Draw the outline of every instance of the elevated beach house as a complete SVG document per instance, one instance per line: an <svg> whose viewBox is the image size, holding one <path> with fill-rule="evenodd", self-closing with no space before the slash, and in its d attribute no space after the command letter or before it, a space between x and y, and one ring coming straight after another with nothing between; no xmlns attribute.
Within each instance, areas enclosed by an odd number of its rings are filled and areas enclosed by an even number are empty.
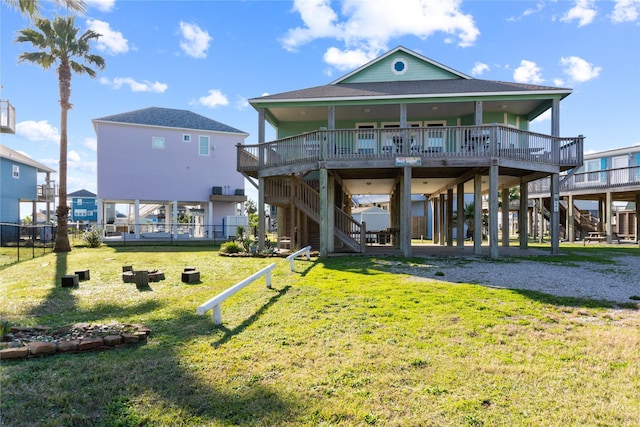
<svg viewBox="0 0 640 427"><path fill-rule="evenodd" d="M571 93L571 89L475 79L403 47L398 47L346 75L326 85L259 97L248 101L258 112L258 144L238 146L238 170L252 179L258 189L259 217L264 218L264 203L279 207L278 234L293 239L293 247L315 246L323 257L338 251L367 252L367 226L352 219L350 197L360 194L386 194L390 196L390 245L405 256L411 256L411 194L424 194L435 203L434 230L440 244L453 245L453 227L457 229L455 245L464 246L463 215L454 216L454 209L461 212L465 193L475 194L474 253L482 253L481 198L485 192L489 199L489 248L492 257L499 257L498 195L515 186L519 186L525 213L527 182L550 175L553 213L551 222L552 252L559 251L558 185L560 172L581 165L583 157L583 136L560 137L560 101ZM549 135L529 131L530 121L551 109L551 127ZM523 217L520 226L520 247L527 248L527 223ZM265 127L267 123L275 128L277 140L265 141ZM264 221L260 221L260 236L264 235Z"/></svg>
<svg viewBox="0 0 640 427"><path fill-rule="evenodd" d="M152 238L199 238L203 239L224 238L225 226L237 220L239 207L246 200L243 176L237 172L233 161L237 145L243 143L248 134L230 126L187 110L153 107L94 119L93 123L97 136L98 189L97 220L108 236L133 239Z"/></svg>

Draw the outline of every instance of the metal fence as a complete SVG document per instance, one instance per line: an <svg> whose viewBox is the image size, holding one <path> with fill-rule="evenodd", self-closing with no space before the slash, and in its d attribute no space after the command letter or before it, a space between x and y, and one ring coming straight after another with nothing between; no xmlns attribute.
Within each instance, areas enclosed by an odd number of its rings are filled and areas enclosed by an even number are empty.
<svg viewBox="0 0 640 427"><path fill-rule="evenodd" d="M6 265L42 256L53 251L56 235L56 227L48 224L31 225L27 225L11 223L0 223L0 266Z"/></svg>

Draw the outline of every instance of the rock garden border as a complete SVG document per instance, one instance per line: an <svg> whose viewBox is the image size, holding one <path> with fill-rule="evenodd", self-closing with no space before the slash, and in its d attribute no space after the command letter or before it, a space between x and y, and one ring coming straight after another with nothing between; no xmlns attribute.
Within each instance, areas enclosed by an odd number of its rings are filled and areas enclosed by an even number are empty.
<svg viewBox="0 0 640 427"><path fill-rule="evenodd" d="M21 359L65 353L76 353L114 349L145 343L152 330L142 324L123 324L119 323L105 324L76 323L56 328L45 326L23 327L12 326L8 334L3 336L0 345L0 360Z"/></svg>

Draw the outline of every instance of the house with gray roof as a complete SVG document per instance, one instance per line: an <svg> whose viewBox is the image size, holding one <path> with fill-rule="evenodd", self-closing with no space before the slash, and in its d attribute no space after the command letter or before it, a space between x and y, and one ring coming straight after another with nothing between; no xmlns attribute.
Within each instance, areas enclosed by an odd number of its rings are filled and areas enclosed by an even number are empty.
<svg viewBox="0 0 640 427"><path fill-rule="evenodd" d="M248 134L233 127L187 110L152 107L98 118L92 120L97 136L97 214L97 222L110 235L125 238L159 238L168 237L211 238L224 235L222 226L238 220L238 206L246 200L244 193L244 177L235 170L236 146L243 144ZM122 220L117 214L123 208L126 220Z"/></svg>
<svg viewBox="0 0 640 427"><path fill-rule="evenodd" d="M582 164L583 136L560 137L560 102L573 91L566 88L476 79L406 48L400 46L328 84L249 99L258 114L258 144L238 146L238 170L252 178L258 190L259 217L264 218L264 203L278 207L278 233L294 238L293 247L310 245L319 249L321 256L343 251L367 252L366 225L354 220L349 211L353 195L380 194L390 196L390 231L395 234L388 252L412 255L412 232L411 201L414 194L426 195L432 205L433 217L424 219L432 224L434 244L464 247L464 217L453 213L464 211L464 194L473 194L475 213L473 253L482 254L482 196L488 196L489 230L489 253L498 258L499 247L509 245L508 226L499 237L498 195L508 193L510 187L519 187L523 201L521 212L527 212L527 183L542 177L550 177L553 184L549 194L552 200L558 200L559 173ZM551 125L548 134L532 133L528 127L533 120L550 109ZM558 253L559 216L556 208L552 209L551 226L552 253ZM519 217L520 247L526 249L528 240L526 215ZM267 124L276 129L276 141L266 141L264 129ZM508 204L503 205L503 218L508 216Z"/></svg>
<svg viewBox="0 0 640 427"><path fill-rule="evenodd" d="M32 217L35 221L37 214L37 203L47 203L47 212L49 212L50 206L55 200L54 185L51 176L55 170L23 154L4 145L0 145L0 223L9 224L20 224L20 204L25 203L31 204L32 210ZM7 225L1 225L0 242L15 242L18 238L18 229Z"/></svg>

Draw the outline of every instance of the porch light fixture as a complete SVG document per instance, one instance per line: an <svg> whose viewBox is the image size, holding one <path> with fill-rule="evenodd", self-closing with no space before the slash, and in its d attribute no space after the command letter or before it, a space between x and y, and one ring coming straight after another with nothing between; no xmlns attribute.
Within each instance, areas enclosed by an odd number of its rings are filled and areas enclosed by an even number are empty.
<svg viewBox="0 0 640 427"><path fill-rule="evenodd" d="M502 108L500 109L507 109L508 107L508 105L504 104L503 103L500 107Z"/></svg>
<svg viewBox="0 0 640 427"><path fill-rule="evenodd" d="M306 111L302 110L300 112L301 115L306 115Z"/></svg>
<svg viewBox="0 0 640 427"><path fill-rule="evenodd" d="M431 109L433 111L437 111L439 107L437 106L432 106Z"/></svg>
<svg viewBox="0 0 640 427"><path fill-rule="evenodd" d="M371 110L369 108L365 108L364 111L365 113L369 113Z"/></svg>

